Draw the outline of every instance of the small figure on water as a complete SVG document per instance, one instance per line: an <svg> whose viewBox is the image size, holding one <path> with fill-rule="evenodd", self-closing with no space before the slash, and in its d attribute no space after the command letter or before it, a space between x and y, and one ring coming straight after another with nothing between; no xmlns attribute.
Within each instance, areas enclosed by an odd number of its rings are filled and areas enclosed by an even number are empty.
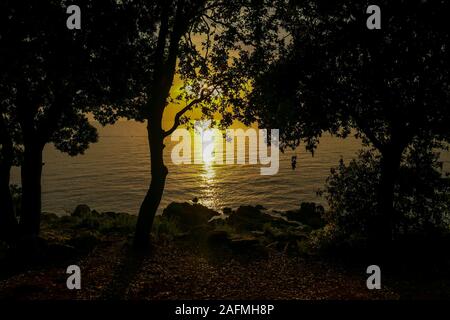
<svg viewBox="0 0 450 320"><path fill-rule="evenodd" d="M296 169L297 161L297 156L295 155L296 156L292 156L291 161L292 170L295 170Z"/></svg>

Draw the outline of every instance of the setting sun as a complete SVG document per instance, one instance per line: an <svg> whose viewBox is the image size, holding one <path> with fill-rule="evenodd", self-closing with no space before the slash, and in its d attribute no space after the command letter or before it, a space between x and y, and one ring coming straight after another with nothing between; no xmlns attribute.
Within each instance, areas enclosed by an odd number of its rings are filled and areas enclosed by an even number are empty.
<svg viewBox="0 0 450 320"><path fill-rule="evenodd" d="M211 164L215 159L215 155L214 151L215 147L215 135L213 130L209 129L202 132L202 152L203 162L206 164Z"/></svg>

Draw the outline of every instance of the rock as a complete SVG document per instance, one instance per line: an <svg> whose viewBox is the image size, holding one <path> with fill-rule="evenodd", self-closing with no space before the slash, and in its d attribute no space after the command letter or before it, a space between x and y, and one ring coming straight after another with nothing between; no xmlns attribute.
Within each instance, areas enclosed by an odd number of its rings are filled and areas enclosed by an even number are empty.
<svg viewBox="0 0 450 320"><path fill-rule="evenodd" d="M194 203L198 203L199 199L196 197L194 197L192 201Z"/></svg>
<svg viewBox="0 0 450 320"><path fill-rule="evenodd" d="M236 211L229 215L227 220L228 224L234 227L239 231L250 231L263 230L265 224L269 224L277 227L281 227L286 228L293 225L292 224L280 218L275 217L263 212L256 207L248 206L240 206Z"/></svg>
<svg viewBox="0 0 450 320"><path fill-rule="evenodd" d="M59 218L56 214L52 213L43 212L41 216L41 222L49 223L56 222L60 219Z"/></svg>
<svg viewBox="0 0 450 320"><path fill-rule="evenodd" d="M230 214L227 220L228 224L234 227L240 231L244 231L261 230L264 224L268 223L272 220L270 216L262 212L256 208L251 206L241 206L235 211Z"/></svg>
<svg viewBox="0 0 450 320"><path fill-rule="evenodd" d="M112 219L114 219L118 218L120 214L119 213L111 212L108 211L103 213L104 217ZM96 212L97 211L93 210L92 213Z"/></svg>
<svg viewBox="0 0 450 320"><path fill-rule="evenodd" d="M324 208L320 205L316 205L315 203L307 202L302 202L299 210L292 211L288 211L282 214L289 220L299 222L305 225L309 226L314 229L322 228L325 224L325 221L321 218L324 212Z"/></svg>
<svg viewBox="0 0 450 320"><path fill-rule="evenodd" d="M232 209L228 207L224 207L226 208L223 208L223 212L224 214L228 214L228 215L232 213Z"/></svg>
<svg viewBox="0 0 450 320"><path fill-rule="evenodd" d="M72 216L80 217L85 216L87 216L91 214L91 210L90 207L84 204L81 204L77 206L72 214Z"/></svg>
<svg viewBox="0 0 450 320"><path fill-rule="evenodd" d="M219 216L219 213L202 205L198 204L194 204L192 205L186 202L182 203L177 203L173 202L166 207L163 212L163 216L170 220L174 221L181 231L188 231L194 227L207 224L210 219L215 216Z"/></svg>
<svg viewBox="0 0 450 320"><path fill-rule="evenodd" d="M275 241L283 242L287 242L299 240L300 241L308 238L308 233L303 230L303 228L289 228L284 230L276 229L267 229L265 232L265 236Z"/></svg>
<svg viewBox="0 0 450 320"><path fill-rule="evenodd" d="M280 229L286 229L299 226L298 222L294 222L285 220L281 218L273 218L272 222L270 224L271 227L279 228Z"/></svg>

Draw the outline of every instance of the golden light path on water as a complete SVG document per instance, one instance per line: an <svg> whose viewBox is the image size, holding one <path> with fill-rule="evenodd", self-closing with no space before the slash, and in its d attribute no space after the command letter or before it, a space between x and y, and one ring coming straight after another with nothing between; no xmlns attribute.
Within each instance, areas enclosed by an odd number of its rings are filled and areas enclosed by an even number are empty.
<svg viewBox="0 0 450 320"><path fill-rule="evenodd" d="M201 147L196 146L195 152L198 152L202 154L202 162L203 162L200 175L202 180L203 193L202 204L203 204L209 207L214 207L217 205L216 200L218 195L216 191L217 186L216 175L216 169L214 165L215 160L214 145L214 132L211 130L204 130L202 133L202 141L204 142Z"/></svg>

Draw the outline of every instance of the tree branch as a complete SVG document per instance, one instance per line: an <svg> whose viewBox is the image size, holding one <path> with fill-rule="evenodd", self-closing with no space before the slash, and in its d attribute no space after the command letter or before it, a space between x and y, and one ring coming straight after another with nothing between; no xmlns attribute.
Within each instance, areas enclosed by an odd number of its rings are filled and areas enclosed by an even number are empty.
<svg viewBox="0 0 450 320"><path fill-rule="evenodd" d="M187 111L191 110L194 106L203 101L206 97L202 95L201 97L193 100L189 103L175 115L175 118L173 126L167 131L163 132L163 136L166 137L170 135L178 128L181 123L181 118Z"/></svg>
<svg viewBox="0 0 450 320"><path fill-rule="evenodd" d="M376 136L370 129L369 126L366 126L364 121L363 121L361 117L360 117L355 114L352 115L356 123L359 128L370 141L374 146L376 148L381 151L383 148L384 150L384 145Z"/></svg>

